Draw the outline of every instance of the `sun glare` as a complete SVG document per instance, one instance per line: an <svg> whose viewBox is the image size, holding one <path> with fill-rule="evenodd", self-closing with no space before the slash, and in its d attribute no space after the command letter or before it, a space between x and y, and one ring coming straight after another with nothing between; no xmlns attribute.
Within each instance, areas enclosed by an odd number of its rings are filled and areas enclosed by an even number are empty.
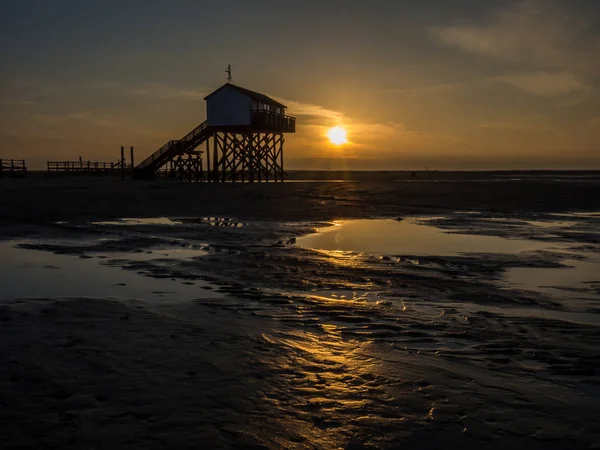
<svg viewBox="0 0 600 450"><path fill-rule="evenodd" d="M327 135L332 144L337 145L341 145L347 143L347 133L345 129L341 127L337 126L328 130Z"/></svg>

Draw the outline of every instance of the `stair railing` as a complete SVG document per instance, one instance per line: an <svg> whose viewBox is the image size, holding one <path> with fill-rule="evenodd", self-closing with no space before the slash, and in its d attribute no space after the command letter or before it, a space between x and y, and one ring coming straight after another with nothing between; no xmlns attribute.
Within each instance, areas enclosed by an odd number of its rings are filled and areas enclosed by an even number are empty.
<svg viewBox="0 0 600 450"><path fill-rule="evenodd" d="M205 121L190 132L181 140L172 140L168 142L159 149L144 160L135 168L137 169L144 169L162 156L169 151L178 143L182 143L186 144L201 133L206 129L208 125L207 121Z"/></svg>

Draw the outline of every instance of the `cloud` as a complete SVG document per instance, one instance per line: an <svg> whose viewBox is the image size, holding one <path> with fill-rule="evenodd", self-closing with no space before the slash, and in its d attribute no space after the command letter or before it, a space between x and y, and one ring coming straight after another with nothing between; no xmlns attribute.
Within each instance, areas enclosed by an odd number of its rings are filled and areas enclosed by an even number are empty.
<svg viewBox="0 0 600 450"><path fill-rule="evenodd" d="M149 97L157 99L195 100L203 100L209 91L205 89L200 89L178 88L162 84L153 83L149 83L139 87L127 89L126 94L134 96Z"/></svg>
<svg viewBox="0 0 600 450"><path fill-rule="evenodd" d="M432 147L440 148L449 145L457 145L459 142L455 136L442 135L408 129L404 123L397 121L363 121L347 116L341 111L334 110L321 105L306 103L278 97L274 97L279 101L287 106L290 114L300 118L297 129L298 133L294 138L294 148L302 148L302 154L319 157L325 152L330 158L361 158L378 157L384 154L395 154L398 150L421 149ZM339 148L335 148L333 154L327 135L327 130L334 125L341 125L348 131L348 142L343 148L344 152L339 152ZM459 85L455 84L435 87L432 89L451 89ZM460 139L461 144L465 143Z"/></svg>
<svg viewBox="0 0 600 450"><path fill-rule="evenodd" d="M77 122L90 125L104 127L110 127L114 126L114 123L109 116L100 114L93 111L74 111L74 112L50 114L34 114L29 117L34 120L38 121L40 123L50 125L75 125L74 122Z"/></svg>
<svg viewBox="0 0 600 450"><path fill-rule="evenodd" d="M351 125L350 128L354 136L361 141L395 139L418 136L420 134L413 131L409 131L403 123L397 122L381 122L379 123L356 123Z"/></svg>
<svg viewBox="0 0 600 450"><path fill-rule="evenodd" d="M65 84L61 85L48 83L43 80L37 79L17 79L8 81L3 87L5 91L3 94L14 99L16 96L21 104L28 105L38 104L54 100L61 101L66 97L86 95L93 92L106 91L118 89L122 86L119 82L111 81L102 82L98 81L91 81L83 83Z"/></svg>
<svg viewBox="0 0 600 450"><path fill-rule="evenodd" d="M533 73L528 73L495 77L491 79L493 81L508 84L531 94L546 97L554 97L577 93L582 93L590 91L590 87L571 73L567 72L558 72L554 73L544 72L537 72Z"/></svg>
<svg viewBox="0 0 600 450"><path fill-rule="evenodd" d="M539 117L519 117L514 119L514 121L489 121L483 122L477 125L478 128L487 130L510 131L537 132L544 132L549 131L550 128L541 121Z"/></svg>
<svg viewBox="0 0 600 450"><path fill-rule="evenodd" d="M316 145L327 141L326 132L332 125L343 125L348 131L349 142L347 147L361 148L370 146L374 141L388 143L392 141L399 141L415 143L419 142L426 135L408 130L403 123L390 121L386 122L360 122L347 116L341 112L320 105L305 103L287 99L274 97L279 101L287 106L291 115L302 118L299 124L299 129L305 132L306 141Z"/></svg>
<svg viewBox="0 0 600 450"><path fill-rule="evenodd" d="M104 115L98 114L92 111L80 111L63 115L62 118L66 121L74 120L81 121L94 125L105 127L114 126L114 122L110 118L108 115Z"/></svg>
<svg viewBox="0 0 600 450"><path fill-rule="evenodd" d="M573 96L572 104L580 104L593 90L592 85L600 73L600 34L593 27L590 20L581 13L569 8L569 3L556 0L521 0L502 10L497 11L486 25L464 25L432 28L432 32L444 45L456 48L470 54L502 62L512 69L513 73L506 75L488 78L487 82L508 84L528 93L543 97ZM514 73L517 66L521 73Z"/></svg>
<svg viewBox="0 0 600 450"><path fill-rule="evenodd" d="M84 139L101 140L113 135L118 132L119 128L111 116L98 113L91 110L49 113L35 112L29 112L16 117L10 117L0 123L0 133L31 137L36 139L69 140L76 140L80 142Z"/></svg>
<svg viewBox="0 0 600 450"><path fill-rule="evenodd" d="M320 105L305 103L278 97L273 97L278 101L287 106L290 113L295 116L301 116L310 119L328 119L334 122L339 123L347 121L343 113L330 109L324 107Z"/></svg>
<svg viewBox="0 0 600 450"><path fill-rule="evenodd" d="M546 68L557 68L574 67L578 70L590 69L590 62L598 70L597 56L600 46L600 36L592 29L589 20L566 9L565 3L554 0L522 0L496 13L493 23L487 25L453 26L432 28L433 33L446 45L457 48L469 53L512 62L527 63Z"/></svg>
<svg viewBox="0 0 600 450"><path fill-rule="evenodd" d="M384 90L384 93L400 95L406 97L416 97L429 94L438 95L442 93L448 92L463 88L467 86L472 86L474 82L456 82L452 83L444 83L425 86L420 86L411 88L393 89Z"/></svg>
<svg viewBox="0 0 600 450"><path fill-rule="evenodd" d="M202 87L198 88L180 88L158 83L145 83L138 85L126 85L119 81L92 81L81 83L58 85L45 84L42 80L16 80L12 87L12 92L18 92L23 99L21 103L46 103L67 97L78 97L96 95L125 95L158 99L193 100L202 100L210 91Z"/></svg>

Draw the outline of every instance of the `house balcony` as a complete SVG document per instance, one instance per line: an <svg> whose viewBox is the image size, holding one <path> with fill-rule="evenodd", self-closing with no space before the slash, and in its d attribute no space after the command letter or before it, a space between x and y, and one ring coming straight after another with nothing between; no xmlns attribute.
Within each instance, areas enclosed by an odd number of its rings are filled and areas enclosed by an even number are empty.
<svg viewBox="0 0 600 450"><path fill-rule="evenodd" d="M296 129L296 118L290 116L279 114L265 110L254 110L252 117L252 127L272 131L278 131L284 133L295 133Z"/></svg>

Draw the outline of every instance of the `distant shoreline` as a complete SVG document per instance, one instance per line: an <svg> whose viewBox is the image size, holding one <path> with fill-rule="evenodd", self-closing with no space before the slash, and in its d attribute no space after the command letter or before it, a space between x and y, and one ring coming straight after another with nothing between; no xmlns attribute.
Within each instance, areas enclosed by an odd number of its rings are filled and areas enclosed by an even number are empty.
<svg viewBox="0 0 600 450"><path fill-rule="evenodd" d="M337 174L402 174L409 173L428 174L432 173L443 174L534 174L568 174L566 173L596 175L600 174L600 169L516 169L494 170L448 170L426 169L370 170L360 170L354 169L350 170L330 169L295 169L291 170L286 170L287 176L296 179L298 174L306 175L307 174L320 174L324 175ZM29 174L46 174L49 172L45 169L28 169Z"/></svg>

